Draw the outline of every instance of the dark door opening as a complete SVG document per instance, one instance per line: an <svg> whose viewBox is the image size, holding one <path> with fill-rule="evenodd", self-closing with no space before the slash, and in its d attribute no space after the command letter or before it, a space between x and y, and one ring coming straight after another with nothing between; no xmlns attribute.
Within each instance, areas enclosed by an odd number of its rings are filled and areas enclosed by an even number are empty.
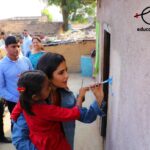
<svg viewBox="0 0 150 150"><path fill-rule="evenodd" d="M102 74L102 80L105 80L109 78L110 61L110 40L111 36L110 33L105 30L104 31L104 46L103 59ZM101 136L105 137L106 135L107 119L107 115L106 116L102 118L101 132ZM104 100L106 101L106 105L108 102L109 88L109 84L104 84L103 86L104 96ZM106 114L107 114L107 104L104 110Z"/></svg>

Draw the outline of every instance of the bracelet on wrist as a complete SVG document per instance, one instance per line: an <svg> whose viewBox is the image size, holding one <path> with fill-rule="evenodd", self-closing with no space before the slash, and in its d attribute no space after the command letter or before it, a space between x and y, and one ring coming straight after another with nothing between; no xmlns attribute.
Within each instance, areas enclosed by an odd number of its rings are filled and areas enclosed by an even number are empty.
<svg viewBox="0 0 150 150"><path fill-rule="evenodd" d="M82 102L86 101L85 100L85 96L81 97L78 93L77 98L81 98Z"/></svg>

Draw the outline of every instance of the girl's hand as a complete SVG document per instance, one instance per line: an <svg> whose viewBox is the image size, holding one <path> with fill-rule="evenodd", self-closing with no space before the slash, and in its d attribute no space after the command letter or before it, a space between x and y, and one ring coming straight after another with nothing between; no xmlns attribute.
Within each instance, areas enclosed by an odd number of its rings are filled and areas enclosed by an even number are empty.
<svg viewBox="0 0 150 150"><path fill-rule="evenodd" d="M78 97L77 98L77 104L76 102L77 106L82 107L82 103L84 99L86 92L89 91L89 87L82 87L84 88L80 88Z"/></svg>
<svg viewBox="0 0 150 150"><path fill-rule="evenodd" d="M79 96L78 97L84 98L87 91L89 91L89 88L87 87L84 87L80 88L79 92Z"/></svg>
<svg viewBox="0 0 150 150"><path fill-rule="evenodd" d="M100 84L97 84L90 86L90 88L93 93L94 94L99 105L100 107L102 102L102 101L104 97L104 94L102 89L102 85Z"/></svg>

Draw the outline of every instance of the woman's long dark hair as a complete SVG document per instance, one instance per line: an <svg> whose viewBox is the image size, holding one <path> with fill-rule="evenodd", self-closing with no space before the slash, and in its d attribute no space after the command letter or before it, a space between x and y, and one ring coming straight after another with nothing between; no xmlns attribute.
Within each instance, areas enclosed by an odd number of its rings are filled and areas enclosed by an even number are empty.
<svg viewBox="0 0 150 150"><path fill-rule="evenodd" d="M63 57L61 54L54 53L48 52L46 53L40 58L38 62L37 67L38 70L42 70L48 77L50 79L54 78L53 77L53 73L58 67L61 63L65 61L64 55Z"/></svg>
<svg viewBox="0 0 150 150"><path fill-rule="evenodd" d="M31 110L31 105L35 102L32 100L32 96L35 95L41 94L40 93L42 89L43 84L46 78L46 74L39 70L36 70L32 71L27 71L21 74L19 79L18 82L18 88L23 89L23 91L20 91L20 103L22 108L30 115L34 115L34 114Z"/></svg>

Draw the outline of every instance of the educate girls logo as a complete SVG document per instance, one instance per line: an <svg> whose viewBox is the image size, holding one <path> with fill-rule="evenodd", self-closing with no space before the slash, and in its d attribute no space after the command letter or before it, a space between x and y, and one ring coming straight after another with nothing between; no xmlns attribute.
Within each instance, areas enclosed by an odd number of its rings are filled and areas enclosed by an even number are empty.
<svg viewBox="0 0 150 150"><path fill-rule="evenodd" d="M145 28L141 27L142 28L137 28L137 31L150 31L150 11L150 7L147 7L144 9L143 10L141 13L137 13L133 16L137 19L142 19L145 24L148 25L149 25L149 28Z"/></svg>

